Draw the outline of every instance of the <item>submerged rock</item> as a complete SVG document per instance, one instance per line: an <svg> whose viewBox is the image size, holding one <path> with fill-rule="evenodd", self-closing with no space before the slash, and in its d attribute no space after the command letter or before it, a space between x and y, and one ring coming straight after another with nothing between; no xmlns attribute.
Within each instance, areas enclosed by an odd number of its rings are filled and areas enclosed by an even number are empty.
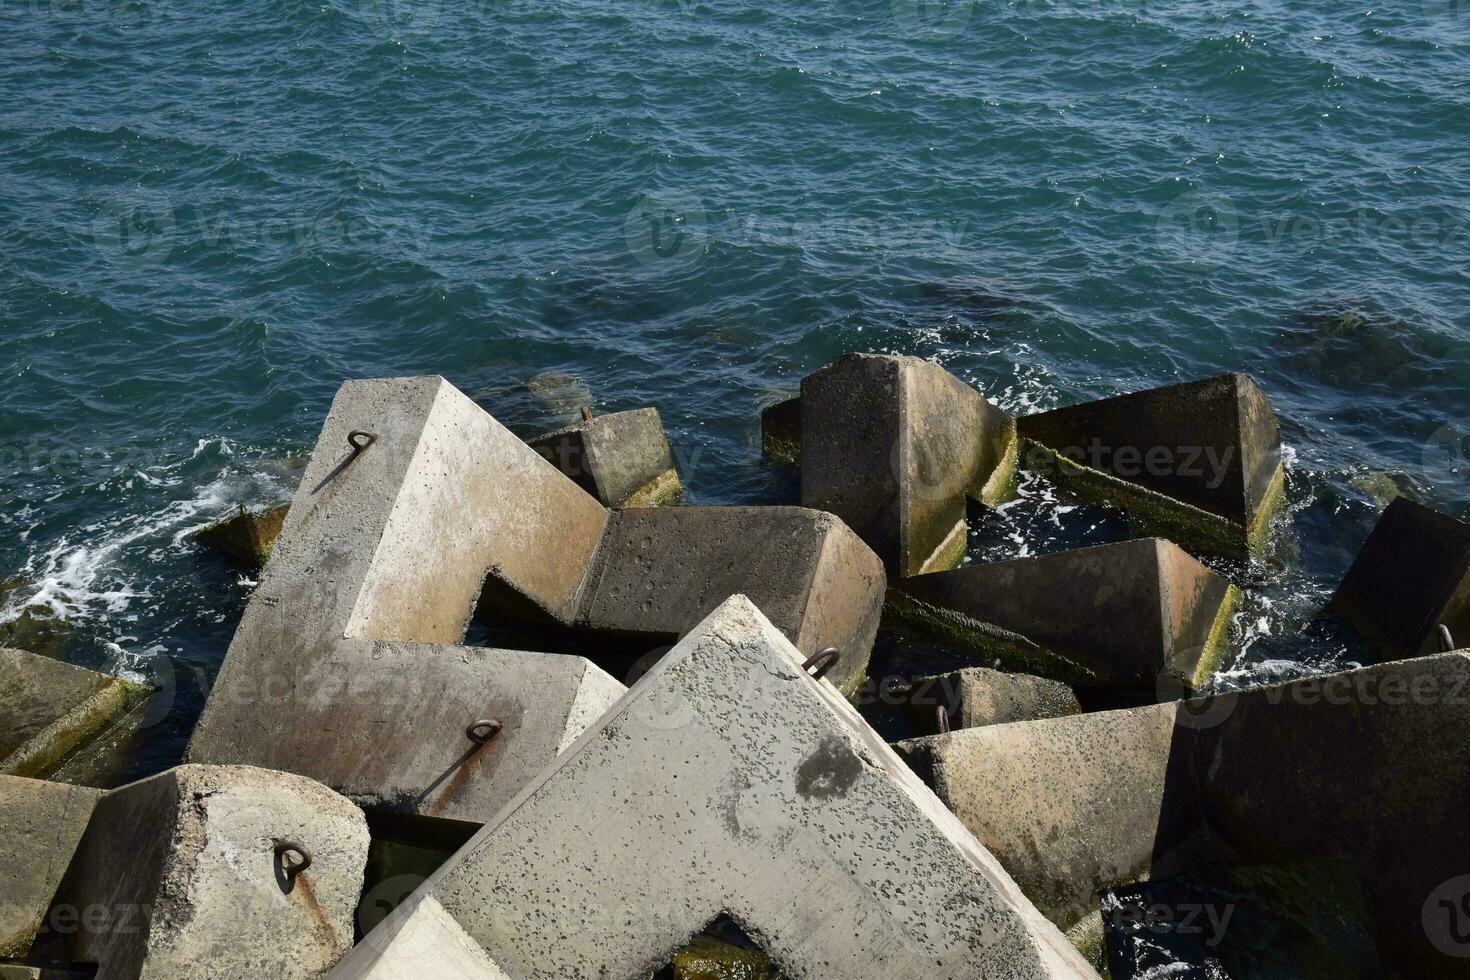
<svg viewBox="0 0 1470 980"><path fill-rule="evenodd" d="M583 408L592 408L592 394L587 384L576 375L553 371L536 375L526 382L526 388L543 406L550 414L565 422L577 417Z"/></svg>
<svg viewBox="0 0 1470 980"><path fill-rule="evenodd" d="M709 936L700 935L674 955L670 965L655 975L654 980L780 980L780 976L767 956L759 950L731 944Z"/></svg>
<svg viewBox="0 0 1470 980"><path fill-rule="evenodd" d="M194 532L194 538L202 543L219 550L234 560L256 569L264 567L280 533L289 510L289 503L257 512L249 510L242 504L236 514Z"/></svg>
<svg viewBox="0 0 1470 980"><path fill-rule="evenodd" d="M1283 359L1330 385L1344 388L1393 385L1405 380L1420 385L1441 373L1443 360L1454 352L1451 339L1389 312L1368 301L1324 302L1298 311L1278 335L1276 347Z"/></svg>

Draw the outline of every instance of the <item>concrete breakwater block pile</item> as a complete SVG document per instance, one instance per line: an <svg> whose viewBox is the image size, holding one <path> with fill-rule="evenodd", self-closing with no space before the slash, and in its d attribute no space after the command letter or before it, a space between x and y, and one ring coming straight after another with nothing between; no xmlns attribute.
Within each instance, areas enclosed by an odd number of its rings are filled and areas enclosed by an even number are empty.
<svg viewBox="0 0 1470 980"><path fill-rule="evenodd" d="M1127 946L1104 912L1148 889L1183 893L1199 875L1309 891L1332 880L1363 920L1357 932L1393 980L1462 975L1430 918L1441 899L1470 912L1468 839L1458 828L1470 791L1460 747L1470 733L1470 655L1446 651L1469 629L1470 534L1462 523L1403 501L1386 511L1326 613L1345 621L1383 662L1347 673L1192 700L1229 661L1239 587L1194 556L1250 554L1282 499L1280 448L1270 403L1250 380L1234 374L1013 420L941 367L908 357L847 355L803 380L801 395L764 412L762 449L799 463L802 506L672 507L679 476L654 409L592 417L526 443L441 377L349 381L338 391L279 531L248 544L266 562L179 767L106 790L0 774L0 976L44 976L508 980L1096 978L1107 945L1121 970ZM58 766L146 701L144 688L25 653L0 650L0 674L20 711L0 726L0 758L13 774L65 778ZM1003 504L1025 466L1170 534L982 564L963 564L971 507ZM915 736L890 746L854 707L880 625L973 662L944 674L936 661L897 688ZM1198 454L1201 471L1160 476L1157 450ZM495 646L466 639L483 626Z"/></svg>

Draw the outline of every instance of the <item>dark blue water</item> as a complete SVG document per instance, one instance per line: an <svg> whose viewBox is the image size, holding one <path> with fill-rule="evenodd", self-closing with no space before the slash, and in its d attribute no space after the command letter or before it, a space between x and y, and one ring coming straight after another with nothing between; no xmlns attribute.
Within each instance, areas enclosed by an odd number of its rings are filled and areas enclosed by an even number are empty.
<svg viewBox="0 0 1470 980"><path fill-rule="evenodd" d="M0 579L15 574L0 620L49 614L78 662L173 680L138 772L175 761L249 591L249 577L191 543L188 532L241 504L285 500L334 390L343 378L441 372L523 435L559 423L586 392L599 412L655 403L661 409L695 503L792 501L791 475L759 458L757 412L813 369L848 350L913 353L939 361L1015 414L1233 369L1248 369L1274 398L1289 450L1291 515L1262 563L1225 570L1256 588L1237 625L1245 649L1229 683L1342 665L1343 650L1297 636L1350 560L1389 492L1405 492L1464 517L1470 428L1470 6L1463 0L1413 0L1379 9L1333 2L797 2L626 0L0 0ZM975 527L976 557L1031 553L1130 533L1122 523L1028 482L1026 498Z"/></svg>

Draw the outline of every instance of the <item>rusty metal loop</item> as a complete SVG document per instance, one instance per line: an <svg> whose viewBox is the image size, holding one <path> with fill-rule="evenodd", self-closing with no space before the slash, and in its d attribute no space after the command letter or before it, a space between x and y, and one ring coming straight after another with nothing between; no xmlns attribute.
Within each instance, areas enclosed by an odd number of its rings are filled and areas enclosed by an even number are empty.
<svg viewBox="0 0 1470 980"><path fill-rule="evenodd" d="M280 863L287 855L294 854L300 857L298 861L285 862L283 869L288 878L292 878L304 872L311 867L313 860L310 854L304 846L294 841L287 840L277 844L274 850L275 859Z"/></svg>
<svg viewBox="0 0 1470 980"><path fill-rule="evenodd" d="M822 679L839 660L841 656L840 649L834 646L823 649L805 661L802 669L807 672L815 679Z"/></svg>
<svg viewBox="0 0 1470 980"><path fill-rule="evenodd" d="M466 728L466 735L470 740L482 745L486 744L495 738L502 730L504 726L498 719L478 719Z"/></svg>
<svg viewBox="0 0 1470 980"><path fill-rule="evenodd" d="M1448 626L1444 624L1438 624L1438 630L1441 652L1450 652L1456 649L1455 642L1450 631Z"/></svg>
<svg viewBox="0 0 1470 980"><path fill-rule="evenodd" d="M951 727L949 713L946 707L942 705L936 706L937 728L939 734L945 734L951 732Z"/></svg>
<svg viewBox="0 0 1470 980"><path fill-rule="evenodd" d="M593 414L589 406L583 406L581 409L581 417L583 421L589 422L593 420Z"/></svg>
<svg viewBox="0 0 1470 980"><path fill-rule="evenodd" d="M354 457L360 454L375 443L378 438L377 434L361 430L354 430L348 434L348 441Z"/></svg>

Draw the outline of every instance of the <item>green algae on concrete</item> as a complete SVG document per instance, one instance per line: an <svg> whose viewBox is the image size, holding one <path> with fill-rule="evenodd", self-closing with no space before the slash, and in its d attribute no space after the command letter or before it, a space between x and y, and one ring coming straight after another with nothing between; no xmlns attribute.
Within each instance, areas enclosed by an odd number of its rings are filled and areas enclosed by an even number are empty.
<svg viewBox="0 0 1470 980"><path fill-rule="evenodd" d="M780 980L780 975L767 956L758 949L725 942L707 935L699 935L673 956L671 964L655 976L655 980Z"/></svg>
<svg viewBox="0 0 1470 980"><path fill-rule="evenodd" d="M669 469L655 476L628 497L623 503L623 507L650 507L665 506L677 503L683 497L683 488L676 471Z"/></svg>
<svg viewBox="0 0 1470 980"><path fill-rule="evenodd" d="M800 458L801 398L796 396L768 406L761 413L761 446L763 455L771 459L786 463L797 464Z"/></svg>
<svg viewBox="0 0 1470 980"><path fill-rule="evenodd" d="M98 790L0 774L0 959L19 959L27 955L35 939L36 933L88 824L92 811L103 794Z"/></svg>
<svg viewBox="0 0 1470 980"><path fill-rule="evenodd" d="M0 773L28 777L48 776L143 705L152 693L149 687L20 650L0 649L0 689L6 692L6 711L0 717Z"/></svg>
<svg viewBox="0 0 1470 980"><path fill-rule="evenodd" d="M248 509L242 505L236 514L211 524L195 532L193 537L202 543L218 549L233 559L253 568L263 568L281 531L289 509L289 503L257 512Z"/></svg>

